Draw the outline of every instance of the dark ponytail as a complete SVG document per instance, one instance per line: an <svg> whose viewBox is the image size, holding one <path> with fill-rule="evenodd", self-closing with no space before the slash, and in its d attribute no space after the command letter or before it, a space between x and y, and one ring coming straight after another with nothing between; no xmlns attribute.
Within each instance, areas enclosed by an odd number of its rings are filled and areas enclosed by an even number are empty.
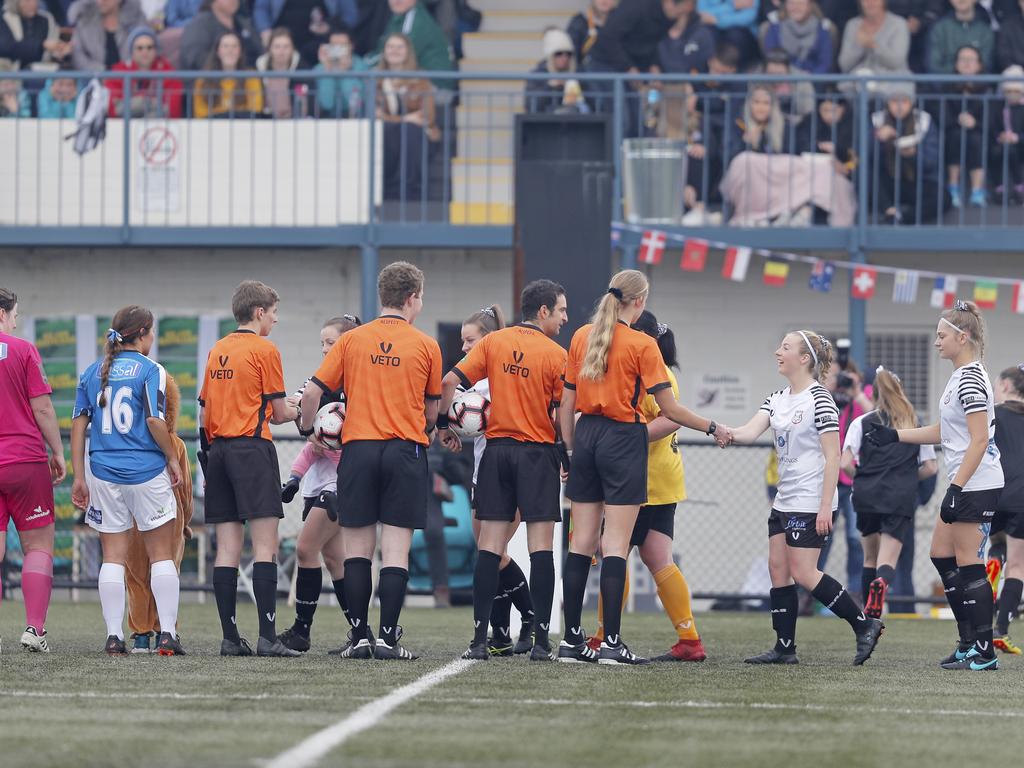
<svg viewBox="0 0 1024 768"><path fill-rule="evenodd" d="M136 341L153 327L154 316L149 310L137 305L130 305L119 310L114 316L111 322L111 327L107 330L104 357L100 369L100 391L98 405L102 408L106 406L106 396L105 391L108 385L110 368L116 355L126 347Z"/></svg>
<svg viewBox="0 0 1024 768"><path fill-rule="evenodd" d="M677 350L673 332L666 324L658 322L656 316L648 310L645 309L637 320L633 323L632 327L655 339L667 368L678 368Z"/></svg>

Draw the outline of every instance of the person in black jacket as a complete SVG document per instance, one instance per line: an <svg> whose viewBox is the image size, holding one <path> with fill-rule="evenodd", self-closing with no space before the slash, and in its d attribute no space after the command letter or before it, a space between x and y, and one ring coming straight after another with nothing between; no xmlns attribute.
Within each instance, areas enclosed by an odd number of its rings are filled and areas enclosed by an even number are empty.
<svg viewBox="0 0 1024 768"><path fill-rule="evenodd" d="M713 27L703 23L693 4L694 10L678 18L658 46L658 57L661 69L667 73L703 73L708 71L708 63L715 50L715 35Z"/></svg>
<svg viewBox="0 0 1024 768"><path fill-rule="evenodd" d="M1024 364L1001 371L997 386L1000 402L995 408L995 441L1000 454L1005 483L997 508L993 532L998 528L1005 530L1007 538L1003 587L999 598L993 643L1002 652L1021 655L1021 649L1009 640L1008 629L1011 614L1017 614L1024 588L1024 501Z"/></svg>
<svg viewBox="0 0 1024 768"><path fill-rule="evenodd" d="M990 89L987 84L968 81L959 83L950 83L943 89L952 96L946 98L944 113L945 136L944 149L948 175L948 190L953 208L960 208L962 204L961 188L963 170L967 169L970 179L970 205L983 208L986 204L984 151L986 114L989 110L987 95ZM970 77L985 73L980 51L972 46L963 46L957 50L954 73ZM990 125L993 118L990 112L986 119Z"/></svg>
<svg viewBox="0 0 1024 768"><path fill-rule="evenodd" d="M528 80L526 87L526 111L530 113L585 112L589 111L578 81L575 77L576 66L574 46L568 34L560 29L552 28L546 31L543 39L544 59L531 71L535 73L551 73L553 77L547 80Z"/></svg>
<svg viewBox="0 0 1024 768"><path fill-rule="evenodd" d="M571 18L566 30L573 42L575 49L577 61L583 61L586 57L597 40L599 34L607 20L609 13L617 6L618 0L591 0L589 7Z"/></svg>
<svg viewBox="0 0 1024 768"><path fill-rule="evenodd" d="M999 68L1004 69L1012 65L1024 65L1024 0L1018 0L1012 9L1006 11L1005 18L1000 20L1000 27L996 35L996 60Z"/></svg>
<svg viewBox="0 0 1024 768"><path fill-rule="evenodd" d="M847 174L856 166L855 139L855 129L853 115L853 106L831 85L824 89L817 106L817 113L807 115L797 124L791 154L799 154L807 152L831 154Z"/></svg>
<svg viewBox="0 0 1024 768"><path fill-rule="evenodd" d="M990 116L990 126L992 154L990 166L993 170L994 181L998 181L995 191L999 204L1006 197L1018 204L1024 203L1024 154L1021 144L1024 139L1024 66L1012 65L1003 72L1004 79L998 87L1003 99L994 103Z"/></svg>

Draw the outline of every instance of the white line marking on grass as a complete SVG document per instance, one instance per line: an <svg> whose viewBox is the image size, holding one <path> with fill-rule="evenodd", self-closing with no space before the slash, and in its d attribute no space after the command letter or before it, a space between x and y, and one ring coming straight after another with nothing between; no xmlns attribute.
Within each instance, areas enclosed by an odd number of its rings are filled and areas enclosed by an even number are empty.
<svg viewBox="0 0 1024 768"><path fill-rule="evenodd" d="M372 727L393 710L423 693L441 682L462 672L476 662L459 659L421 677L416 680L364 705L337 723L319 731L264 764L268 768L307 768L352 737Z"/></svg>

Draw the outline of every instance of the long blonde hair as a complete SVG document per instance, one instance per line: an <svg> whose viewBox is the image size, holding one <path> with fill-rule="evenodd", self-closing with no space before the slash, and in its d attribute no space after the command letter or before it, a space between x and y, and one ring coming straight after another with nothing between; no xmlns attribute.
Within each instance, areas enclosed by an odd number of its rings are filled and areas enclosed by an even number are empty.
<svg viewBox="0 0 1024 768"><path fill-rule="evenodd" d="M610 281L608 292L600 301L591 320L593 327L588 338L586 350L580 374L582 378L598 381L603 380L607 366L607 360L620 311L635 300L645 297L649 289L648 280L642 272L635 270L624 270L615 274Z"/></svg>
<svg viewBox="0 0 1024 768"><path fill-rule="evenodd" d="M978 353L979 360L984 358L986 327L978 307L973 301L966 301L956 300L954 307L942 313L941 317L968 336L968 341L974 345Z"/></svg>
<svg viewBox="0 0 1024 768"><path fill-rule="evenodd" d="M876 372L873 390L873 397L880 413L886 417L890 426L896 429L909 429L917 426L918 422L914 407L906 396L899 378L891 372L880 367Z"/></svg>

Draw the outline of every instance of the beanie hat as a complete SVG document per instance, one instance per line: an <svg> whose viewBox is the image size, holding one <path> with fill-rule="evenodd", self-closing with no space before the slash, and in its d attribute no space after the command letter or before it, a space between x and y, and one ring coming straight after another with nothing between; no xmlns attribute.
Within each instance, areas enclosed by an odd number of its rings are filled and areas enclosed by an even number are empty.
<svg viewBox="0 0 1024 768"><path fill-rule="evenodd" d="M571 52L575 57L575 48L570 37L563 30L556 28L551 28L544 33L543 42L543 47L544 57L549 59L557 53L565 51Z"/></svg>
<svg viewBox="0 0 1024 768"><path fill-rule="evenodd" d="M126 41L127 55L129 59L135 43L140 37L148 37L152 39L156 50L160 50L156 32L148 26L143 25L134 28L130 33Z"/></svg>
<svg viewBox="0 0 1024 768"><path fill-rule="evenodd" d="M1016 91L1024 90L1024 67L1015 64L1006 68L1002 73L1004 79L999 86L999 90L1004 93L1011 90Z"/></svg>

